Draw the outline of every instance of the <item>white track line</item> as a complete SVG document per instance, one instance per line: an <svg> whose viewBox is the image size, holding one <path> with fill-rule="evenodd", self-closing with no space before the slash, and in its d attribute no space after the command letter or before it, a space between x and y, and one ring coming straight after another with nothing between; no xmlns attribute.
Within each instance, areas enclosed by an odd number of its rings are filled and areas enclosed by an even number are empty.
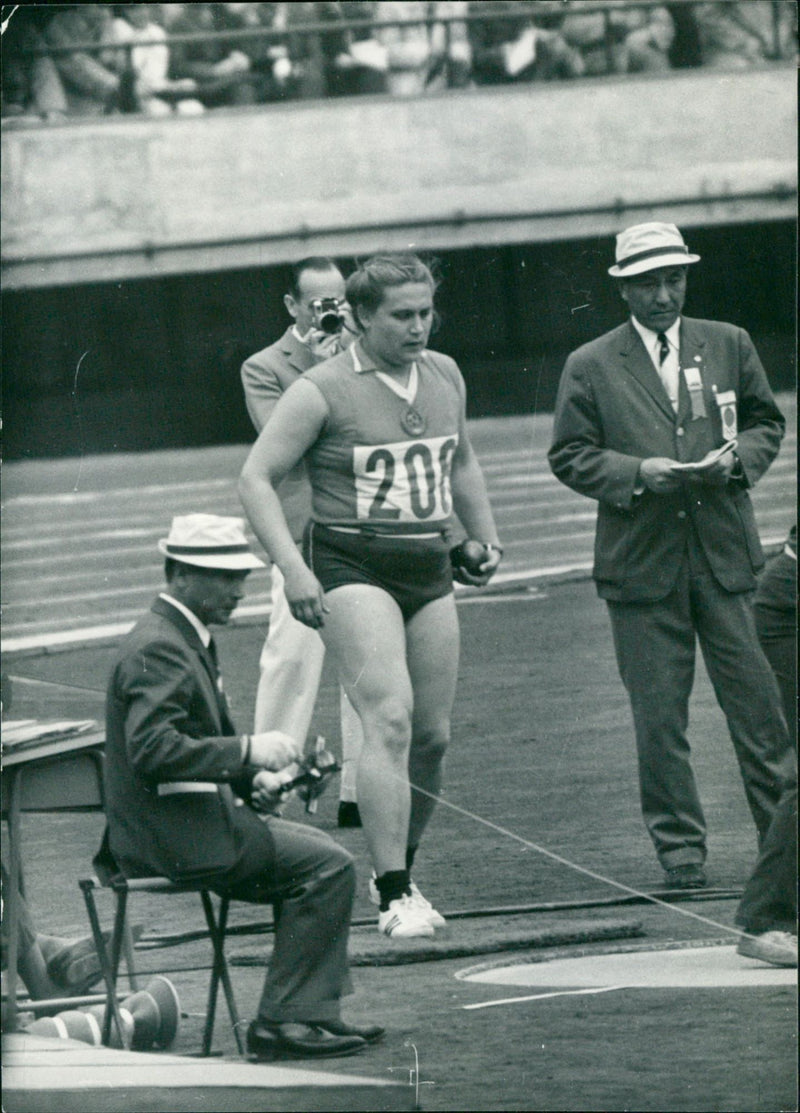
<svg viewBox="0 0 800 1113"><path fill-rule="evenodd" d="M497 1006L566 996L581 995L590 995L604 993L631 988L631 987L623 985L579 989L555 991L546 993L501 999L461 1006L462 1010L475 1010Z"/></svg>

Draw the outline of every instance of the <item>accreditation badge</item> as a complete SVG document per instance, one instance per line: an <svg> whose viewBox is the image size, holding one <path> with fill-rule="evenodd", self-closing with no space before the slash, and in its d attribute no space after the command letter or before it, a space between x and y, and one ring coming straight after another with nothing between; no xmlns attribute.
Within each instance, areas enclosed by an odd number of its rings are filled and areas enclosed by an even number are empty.
<svg viewBox="0 0 800 1113"><path fill-rule="evenodd" d="M718 392L715 396L719 408L721 420L723 441L725 442L736 439L738 434L737 419L737 403L735 391Z"/></svg>
<svg viewBox="0 0 800 1113"><path fill-rule="evenodd" d="M698 368L694 366L690 366L683 369L683 376L689 393L692 415L693 420L706 417L706 412L703 391L703 384L700 372Z"/></svg>

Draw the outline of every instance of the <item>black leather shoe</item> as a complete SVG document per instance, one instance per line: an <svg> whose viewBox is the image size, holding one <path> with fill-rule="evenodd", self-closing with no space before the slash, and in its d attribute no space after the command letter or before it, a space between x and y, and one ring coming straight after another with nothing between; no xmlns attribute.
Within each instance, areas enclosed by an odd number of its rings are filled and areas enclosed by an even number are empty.
<svg viewBox="0 0 800 1113"><path fill-rule="evenodd" d="M385 1033L385 1028L377 1025L357 1026L348 1024L340 1019L335 1021L320 1021L315 1025L337 1036L357 1036L369 1043L375 1042L383 1037Z"/></svg>
<svg viewBox="0 0 800 1113"><path fill-rule="evenodd" d="M337 820L338 827L343 828L358 828L362 827L362 822L357 802L340 800L338 807Z"/></svg>
<svg viewBox="0 0 800 1113"><path fill-rule="evenodd" d="M367 1041L357 1034L336 1035L318 1025L298 1022L268 1023L254 1020L248 1027L246 1045L248 1055L262 1061L329 1057L353 1055L367 1047Z"/></svg>
<svg viewBox="0 0 800 1113"><path fill-rule="evenodd" d="M671 868L665 869L665 882L668 888L675 889L696 889L705 887L707 883L707 877L702 867L698 864L690 863Z"/></svg>

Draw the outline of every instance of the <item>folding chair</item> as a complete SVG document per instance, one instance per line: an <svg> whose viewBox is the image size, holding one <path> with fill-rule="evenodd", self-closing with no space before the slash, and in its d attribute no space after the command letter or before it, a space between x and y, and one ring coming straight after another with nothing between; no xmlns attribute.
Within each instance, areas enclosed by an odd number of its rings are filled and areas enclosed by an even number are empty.
<svg viewBox="0 0 800 1113"><path fill-rule="evenodd" d="M164 895L189 892L199 892L213 949L213 960L201 1053L202 1057L210 1055L214 1028L218 989L221 981L239 1054L244 1054L239 1017L224 951L229 902L229 897L219 897L219 907L216 914L210 890L186 884L175 883L165 877L152 877L129 879L116 875L104 886L96 877L79 881L84 898L105 984L106 1004L101 1039L106 1046L110 1042L112 1021L122 1046L129 1050L129 1040L122 1021L116 983L126 934L128 894L140 892ZM116 896L116 906L110 945L106 946L100 925L94 892L110 888ZM132 956L129 950L125 957L129 975L133 978Z"/></svg>

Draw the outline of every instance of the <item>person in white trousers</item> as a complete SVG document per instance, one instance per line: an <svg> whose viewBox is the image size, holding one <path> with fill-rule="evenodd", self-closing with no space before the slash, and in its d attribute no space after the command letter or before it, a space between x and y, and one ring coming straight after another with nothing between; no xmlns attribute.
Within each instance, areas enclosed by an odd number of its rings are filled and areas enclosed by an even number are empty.
<svg viewBox="0 0 800 1113"><path fill-rule="evenodd" d="M335 262L327 257L309 257L293 266L290 288L282 300L294 322L276 342L250 356L242 366L241 372L247 409L257 432L261 432L281 394L307 369L338 353L353 339L352 322L345 301L345 281ZM273 564L271 589L272 607L269 629L259 662L260 674L256 700L254 731L279 730L302 742L307 737L320 681L325 649L319 633L293 618L285 598L283 573ZM360 826L355 783L355 773L362 735L359 720L345 694L341 691L342 768L338 822L339 827ZM303 463L288 475L279 493L294 538L299 542L310 515L310 490Z"/></svg>

